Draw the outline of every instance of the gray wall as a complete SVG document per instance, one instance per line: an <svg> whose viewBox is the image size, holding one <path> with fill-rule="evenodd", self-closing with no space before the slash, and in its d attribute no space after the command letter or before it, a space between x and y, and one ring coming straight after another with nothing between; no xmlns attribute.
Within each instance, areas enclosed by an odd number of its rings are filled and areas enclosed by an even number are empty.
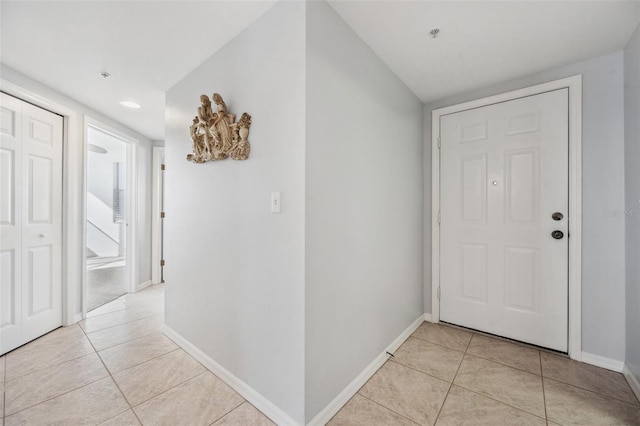
<svg viewBox="0 0 640 426"><path fill-rule="evenodd" d="M138 195L137 222L137 270L138 280L136 284L144 284L151 280L152 221L152 184L153 180L152 171L152 143L149 139L138 143L137 150Z"/></svg>
<svg viewBox="0 0 640 426"><path fill-rule="evenodd" d="M304 422L304 245L305 103L304 67L305 3L281 2L167 92L166 162L166 290L166 324L214 360L299 422ZM231 160L194 164L184 160L192 146L189 135L189 127L200 103L200 94L210 95L218 91L237 118L245 111L253 116L249 139L252 149L248 161ZM270 214L271 191L282 191L282 214Z"/></svg>
<svg viewBox="0 0 640 426"><path fill-rule="evenodd" d="M626 230L626 356L625 362L634 376L640 383L640 27L639 25L624 51L625 118L625 152Z"/></svg>
<svg viewBox="0 0 640 426"><path fill-rule="evenodd" d="M582 351L620 361L625 359L625 216L610 215L606 212L624 210L624 130L623 57L622 51L612 54L540 73L495 86L436 101L425 106L425 206L426 218L430 218L431 174L431 110L579 74L583 75L583 116L582 141L583 167L582 306ZM425 225L425 277L424 306L425 312L431 312L431 228Z"/></svg>
<svg viewBox="0 0 640 426"><path fill-rule="evenodd" d="M306 91L307 95L306 206L306 419L310 420L333 399L422 313L422 104L325 2L309 2L307 13Z"/></svg>

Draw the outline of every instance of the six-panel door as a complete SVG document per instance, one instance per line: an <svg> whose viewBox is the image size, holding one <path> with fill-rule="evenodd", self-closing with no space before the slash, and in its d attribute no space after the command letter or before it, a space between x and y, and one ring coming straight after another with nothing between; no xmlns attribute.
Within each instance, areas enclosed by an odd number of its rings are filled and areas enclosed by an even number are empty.
<svg viewBox="0 0 640 426"><path fill-rule="evenodd" d="M546 93L448 115L441 117L441 277L440 320L565 352L568 342L568 89L562 89ZM553 215L556 211L563 215L562 220L554 220ZM552 236L553 231L561 231L563 236L557 239Z"/></svg>
<svg viewBox="0 0 640 426"><path fill-rule="evenodd" d="M0 116L0 238L0 353L4 353L33 339L61 325L62 321L61 272L62 225L62 155L63 119L59 116L7 95L1 93Z"/></svg>

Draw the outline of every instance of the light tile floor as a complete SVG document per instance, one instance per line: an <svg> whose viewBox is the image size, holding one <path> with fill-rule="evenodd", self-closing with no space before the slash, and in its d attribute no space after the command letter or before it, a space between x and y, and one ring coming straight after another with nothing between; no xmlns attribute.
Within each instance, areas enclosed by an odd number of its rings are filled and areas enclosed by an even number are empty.
<svg viewBox="0 0 640 426"><path fill-rule="evenodd" d="M265 416L160 332L163 320L164 286L153 286L138 293L126 295L90 313L87 319L73 326L58 329L0 358L0 425L233 425L274 425ZM395 354L359 391L331 421L330 425L541 425L640 425L640 405L622 375L521 345L448 326L423 323Z"/></svg>
<svg viewBox="0 0 640 426"><path fill-rule="evenodd" d="M73 326L58 329L0 358L0 425L141 425L274 425L264 415L160 332L164 314L164 286L152 286L138 293L125 295L89 313L87 319Z"/></svg>
<svg viewBox="0 0 640 426"><path fill-rule="evenodd" d="M564 357L527 346L445 325L423 323L383 366L333 418L329 425L513 425L640 425L640 404L623 376L618 373L570 360Z"/></svg>

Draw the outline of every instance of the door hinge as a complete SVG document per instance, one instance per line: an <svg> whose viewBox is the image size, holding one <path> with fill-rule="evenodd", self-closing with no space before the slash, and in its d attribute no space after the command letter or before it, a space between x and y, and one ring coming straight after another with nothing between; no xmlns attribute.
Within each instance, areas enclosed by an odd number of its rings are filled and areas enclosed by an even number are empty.
<svg viewBox="0 0 640 426"><path fill-rule="evenodd" d="M440 300L441 294L441 289L442 288L438 287L437 292L437 300Z"/></svg>
<svg viewBox="0 0 640 426"><path fill-rule="evenodd" d="M160 261L160 266L165 266L165 260L164 259Z"/></svg>
<svg viewBox="0 0 640 426"><path fill-rule="evenodd" d="M161 164L161 170L164 171L165 169L165 164Z"/></svg>
<svg viewBox="0 0 640 426"><path fill-rule="evenodd" d="M160 214L160 218L164 219L165 217L165 212L161 212Z"/></svg>
<svg viewBox="0 0 640 426"><path fill-rule="evenodd" d="M441 138L439 135L438 140L438 149L442 148L441 147Z"/></svg>

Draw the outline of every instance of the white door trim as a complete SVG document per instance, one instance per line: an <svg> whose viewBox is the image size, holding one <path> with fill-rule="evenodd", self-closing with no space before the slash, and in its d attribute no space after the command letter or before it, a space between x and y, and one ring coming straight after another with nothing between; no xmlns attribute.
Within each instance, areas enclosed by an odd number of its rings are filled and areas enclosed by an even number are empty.
<svg viewBox="0 0 640 426"><path fill-rule="evenodd" d="M569 230L569 322L568 351L572 359L581 360L581 226L582 210L581 191L582 173L581 167L582 123L582 75L570 77L460 104L432 110L432 215L432 307L431 318L432 322L439 322L440 250L439 214L440 210L440 162L439 141L441 116L533 95L564 88L569 88L569 209L570 213Z"/></svg>
<svg viewBox="0 0 640 426"><path fill-rule="evenodd" d="M63 116L63 214L62 267L62 299L63 309L62 322L64 326L70 325L82 319L81 293L82 285L82 276L84 267L82 254L84 250L82 233L84 218L81 207L84 203L84 195L82 191L84 175L82 115L70 108L37 94L5 79L0 79L0 89L6 93L42 108Z"/></svg>
<svg viewBox="0 0 640 426"><path fill-rule="evenodd" d="M165 147L153 147L152 152L153 157L152 166L152 218L152 254L151 258L152 270L152 283L157 284L161 282L161 255L162 251L161 246L162 242L161 231L161 219L160 215L162 208L162 185L161 176L162 174L161 165L163 161Z"/></svg>
<svg viewBox="0 0 640 426"><path fill-rule="evenodd" d="M84 163L87 164L87 153L88 127L91 126L122 140L127 143L127 172L128 176L127 183L127 202L129 207L127 212L126 249L126 262L127 274L129 277L129 285L127 291L131 293L136 292L138 285L137 239L138 207L138 184L137 161L137 153L139 141L126 134L123 133L104 123L89 116L85 116L84 135L85 143L83 147ZM83 317L86 317L86 300L87 278L86 267L84 267L83 278ZM83 244L86 240L86 202L83 205ZM83 265L86 264L86 243L83 246ZM84 184L83 193L86 193L87 188L86 169L84 175Z"/></svg>

